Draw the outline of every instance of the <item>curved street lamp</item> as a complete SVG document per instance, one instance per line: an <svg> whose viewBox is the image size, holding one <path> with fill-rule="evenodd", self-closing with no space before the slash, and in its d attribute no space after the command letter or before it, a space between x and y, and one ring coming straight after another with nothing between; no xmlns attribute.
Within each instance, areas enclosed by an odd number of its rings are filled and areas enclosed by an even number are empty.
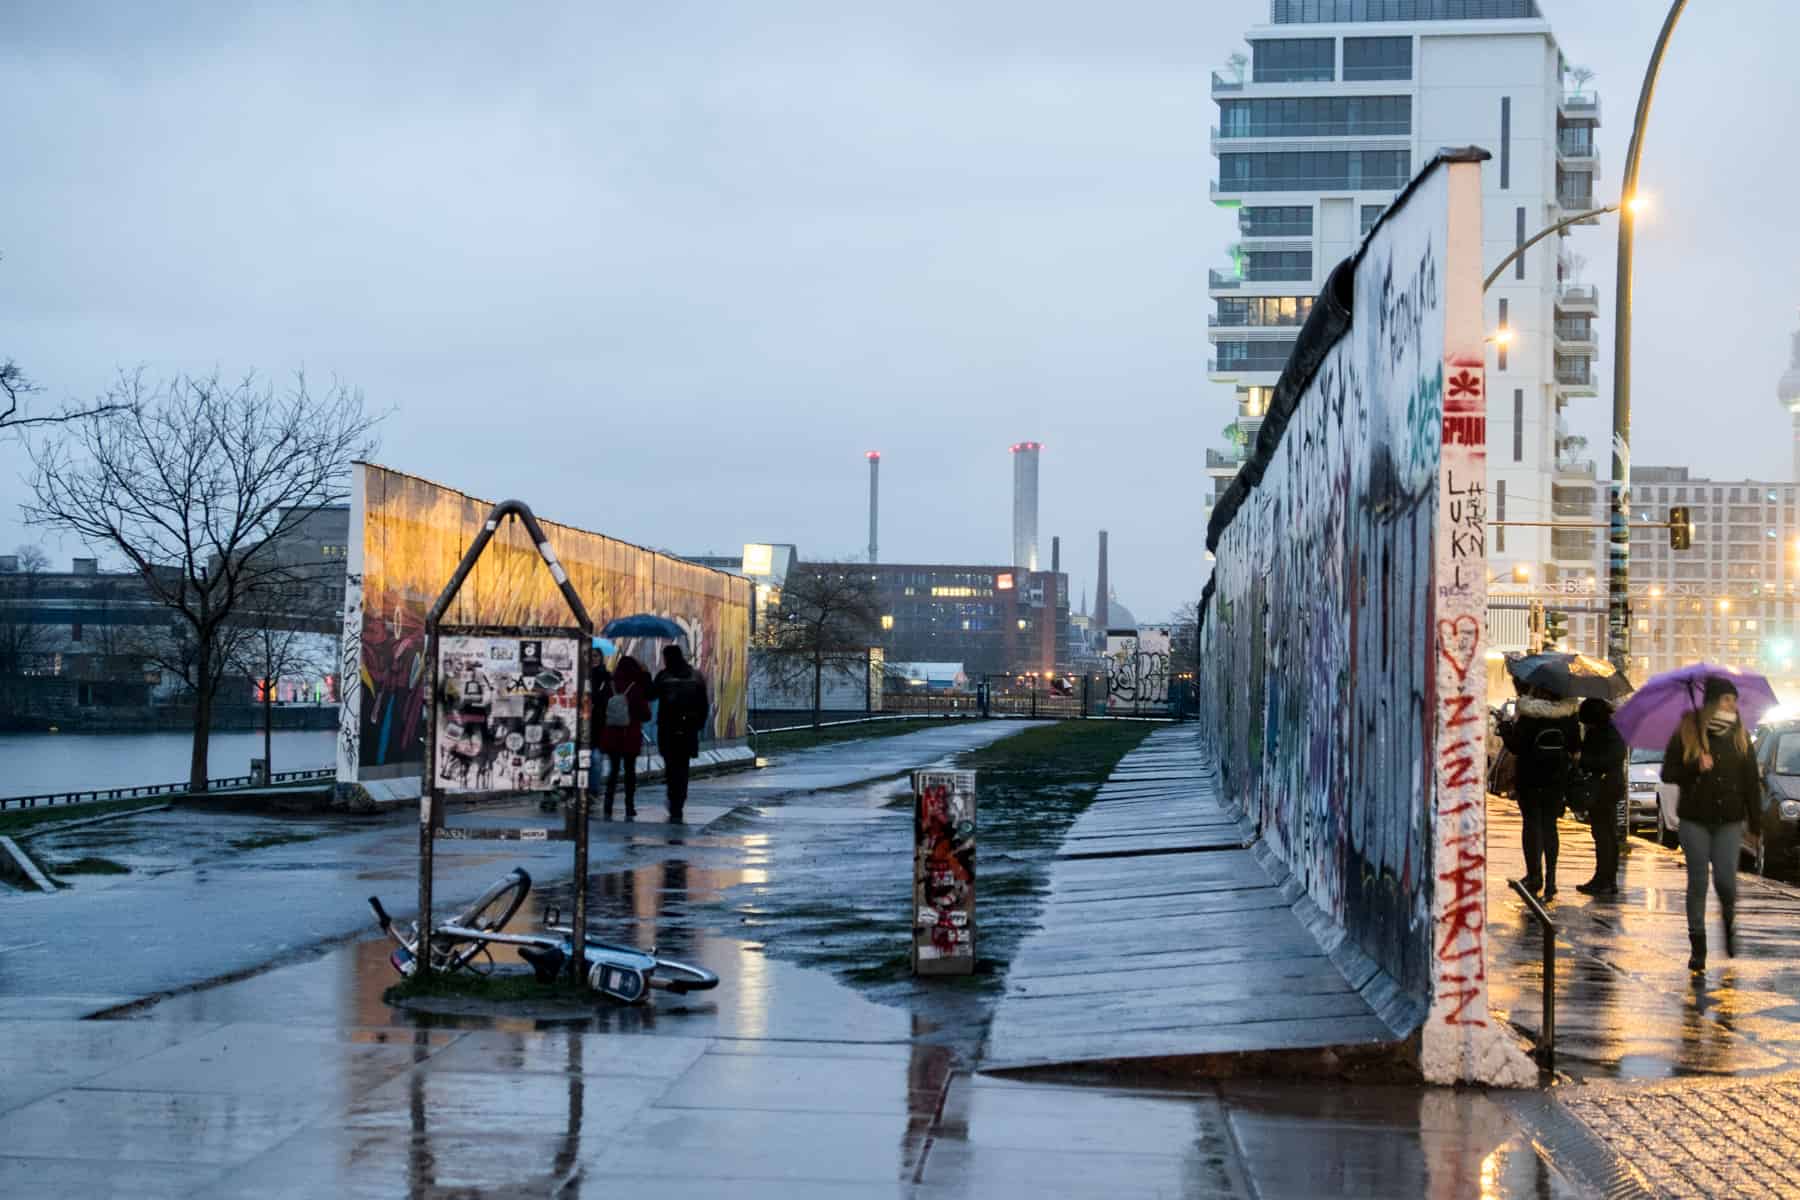
<svg viewBox="0 0 1800 1200"><path fill-rule="evenodd" d="M1620 213L1615 308L1615 363L1613 408L1612 477L1609 493L1610 507L1608 573L1607 658L1621 671L1630 665L1630 624L1628 590L1629 554L1629 505L1631 345L1634 216L1629 205ZM1687 5L1687 0L1673 0L1653 51L1641 90L1622 185L1622 196L1636 196L1645 130L1660 68L1672 34Z"/></svg>
<svg viewBox="0 0 1800 1200"><path fill-rule="evenodd" d="M1645 198L1633 195L1630 199L1575 214L1545 228L1517 247L1498 263L1484 281L1483 292L1490 290L1507 268L1511 266L1537 243L1572 226L1606 214L1628 209L1634 215L1642 211L1646 205Z"/></svg>

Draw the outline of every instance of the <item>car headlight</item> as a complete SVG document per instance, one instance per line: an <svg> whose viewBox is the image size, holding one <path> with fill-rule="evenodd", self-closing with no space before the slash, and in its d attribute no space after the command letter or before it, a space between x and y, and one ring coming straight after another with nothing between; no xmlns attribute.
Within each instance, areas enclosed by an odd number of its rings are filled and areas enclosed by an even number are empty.
<svg viewBox="0 0 1800 1200"><path fill-rule="evenodd" d="M1779 816L1784 820L1800 820L1800 800L1789 799L1779 802Z"/></svg>

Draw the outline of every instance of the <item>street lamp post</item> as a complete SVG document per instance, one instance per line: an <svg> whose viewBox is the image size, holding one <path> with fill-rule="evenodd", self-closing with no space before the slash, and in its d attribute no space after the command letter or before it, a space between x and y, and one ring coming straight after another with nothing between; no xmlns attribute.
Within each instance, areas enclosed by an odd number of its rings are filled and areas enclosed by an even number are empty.
<svg viewBox="0 0 1800 1200"><path fill-rule="evenodd" d="M1608 575L1607 651L1609 660L1621 671L1630 665L1630 617L1628 596L1631 344L1634 215L1629 205L1620 211L1615 307L1615 363L1613 405L1612 478L1609 491L1610 509ZM1653 51L1640 93L1622 185L1622 194L1628 198L1636 196L1645 129L1663 56L1688 0L1673 0Z"/></svg>

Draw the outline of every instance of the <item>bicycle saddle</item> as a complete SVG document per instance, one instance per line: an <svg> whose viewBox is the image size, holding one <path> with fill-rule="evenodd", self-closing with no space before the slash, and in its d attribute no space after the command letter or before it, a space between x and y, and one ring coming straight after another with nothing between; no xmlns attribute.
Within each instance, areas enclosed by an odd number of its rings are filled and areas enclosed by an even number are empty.
<svg viewBox="0 0 1800 1200"><path fill-rule="evenodd" d="M537 982L544 984L554 983L568 959L561 947L543 947L521 946L518 951L521 958L532 966Z"/></svg>

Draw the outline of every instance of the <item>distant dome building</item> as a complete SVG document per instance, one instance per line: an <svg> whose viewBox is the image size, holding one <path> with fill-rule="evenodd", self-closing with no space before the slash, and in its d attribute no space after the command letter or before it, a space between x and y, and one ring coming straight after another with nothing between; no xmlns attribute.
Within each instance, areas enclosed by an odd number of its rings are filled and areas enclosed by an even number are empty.
<svg viewBox="0 0 1800 1200"><path fill-rule="evenodd" d="M1778 400L1792 414L1794 426L1793 469L1795 481L1800 481L1800 330L1793 335L1790 365L1778 384Z"/></svg>
<svg viewBox="0 0 1800 1200"><path fill-rule="evenodd" d="M1135 629L1138 623L1137 619L1130 609L1121 603L1114 591L1108 599L1105 626L1110 629Z"/></svg>

